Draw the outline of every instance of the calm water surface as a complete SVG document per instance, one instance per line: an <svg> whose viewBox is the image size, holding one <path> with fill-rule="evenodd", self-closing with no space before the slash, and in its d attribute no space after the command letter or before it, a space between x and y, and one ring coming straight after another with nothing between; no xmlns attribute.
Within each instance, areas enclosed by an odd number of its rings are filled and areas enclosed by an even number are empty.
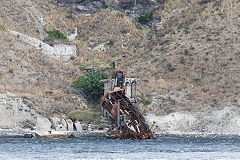
<svg viewBox="0 0 240 160"><path fill-rule="evenodd" d="M99 139L77 139L55 140L20 139L0 139L0 160L69 160L92 159L126 159L143 160L147 159L186 160L200 159L223 160L227 159L232 160L240 160L240 139L236 138L186 138L169 138L160 138L157 140L129 140Z"/></svg>

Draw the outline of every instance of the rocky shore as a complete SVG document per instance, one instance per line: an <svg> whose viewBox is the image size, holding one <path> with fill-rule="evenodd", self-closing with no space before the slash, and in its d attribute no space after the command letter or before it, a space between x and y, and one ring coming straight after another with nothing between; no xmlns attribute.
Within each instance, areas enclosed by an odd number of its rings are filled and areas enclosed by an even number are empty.
<svg viewBox="0 0 240 160"><path fill-rule="evenodd" d="M185 135L203 135L201 136L210 135L236 135L236 136L240 135L240 107L236 106L229 105L217 110L212 111L208 111L202 112L204 111L195 112L183 111L171 113L167 115L163 116L157 116L154 114L149 114L145 116L152 129L156 134Z"/></svg>
<svg viewBox="0 0 240 160"><path fill-rule="evenodd" d="M19 129L21 130L11 129L0 129L0 138L33 138L35 137L35 133L40 131L34 131ZM67 135L68 133L69 138L101 138L106 137L105 133L107 132L104 130L100 131L80 131L82 132L76 131L66 131Z"/></svg>
<svg viewBox="0 0 240 160"><path fill-rule="evenodd" d="M178 138L182 139L187 138L194 138L192 139L201 138L220 139L225 139L223 138L232 139L240 139L240 134L217 134L205 133L199 134L201 133L196 134L198 133L174 134L167 133L157 134L156 132L155 137L156 135L157 139L166 138ZM0 129L0 138L24 138L35 138L35 136L34 136L36 131L23 130L5 129ZM106 138L106 131L84 131L80 132L76 131L71 131L73 132L67 132L67 133L69 136L69 138Z"/></svg>
<svg viewBox="0 0 240 160"><path fill-rule="evenodd" d="M1 102L0 100L1 115L0 120L0 138L29 138L33 137L34 133L38 131L49 131L51 130L67 132L72 138L91 137L105 137L106 130L98 131L98 127L94 127L94 131L87 131L85 126L78 121L73 122L72 120L59 117L46 118L36 113L36 112L32 106L28 105L28 103L21 98L9 93L0 95ZM236 106L229 105L217 110L211 111L192 112L186 111L174 112L167 115L162 116L158 116L150 113L146 115L146 119L151 127L154 134L159 135L167 136L171 135L187 137L188 136L239 136L240 134L240 108Z"/></svg>

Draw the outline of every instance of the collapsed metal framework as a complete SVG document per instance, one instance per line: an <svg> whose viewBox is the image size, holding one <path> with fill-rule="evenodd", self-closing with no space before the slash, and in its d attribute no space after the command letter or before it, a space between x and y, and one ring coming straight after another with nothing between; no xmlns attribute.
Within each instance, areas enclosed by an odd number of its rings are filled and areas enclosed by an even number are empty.
<svg viewBox="0 0 240 160"><path fill-rule="evenodd" d="M115 138L126 139L130 138L137 139L155 139L155 137L152 133L150 129L143 116L142 115L125 94L125 90L124 86L125 82L125 76L122 71L117 71L113 77L114 81L113 80L114 84L113 90L107 92L100 103L103 108L104 112L106 112L108 118L113 124L116 128L116 133L110 135L111 138Z"/></svg>

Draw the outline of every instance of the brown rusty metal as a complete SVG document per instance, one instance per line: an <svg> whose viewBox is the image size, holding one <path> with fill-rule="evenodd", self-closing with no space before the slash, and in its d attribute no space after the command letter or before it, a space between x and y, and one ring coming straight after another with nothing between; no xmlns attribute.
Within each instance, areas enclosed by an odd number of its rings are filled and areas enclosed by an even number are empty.
<svg viewBox="0 0 240 160"><path fill-rule="evenodd" d="M130 101L128 97L127 98L125 94L124 83L125 76L122 71L118 71L113 75L113 79L115 79L114 88L112 91L106 93L101 102L100 105L105 109L113 123L117 128L117 133L113 134L112 133L109 137L113 138L126 139L132 138L133 139L155 139L155 137L152 133L149 127L141 113L138 110ZM118 127L117 120L117 116L124 117L126 117L125 121L121 120L121 123ZM118 116L117 114L117 106L118 102L120 105L120 111Z"/></svg>

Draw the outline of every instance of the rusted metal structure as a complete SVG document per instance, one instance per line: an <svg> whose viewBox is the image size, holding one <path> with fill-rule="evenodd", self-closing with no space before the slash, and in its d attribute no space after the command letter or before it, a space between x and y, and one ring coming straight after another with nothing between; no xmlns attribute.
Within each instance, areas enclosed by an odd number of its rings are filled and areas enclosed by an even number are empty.
<svg viewBox="0 0 240 160"><path fill-rule="evenodd" d="M113 80L104 81L106 85L107 84L111 84L107 86L110 91L105 91L105 95L100 103L103 108L103 110L104 116L108 118L111 122L115 128L115 132L112 132L109 136L109 137L114 138L126 139L130 138L137 139L155 139L155 137L152 133L149 127L141 113L138 110L134 105L135 100L136 99L132 97L133 95L133 87L135 83L135 94L134 94L136 97L136 81L129 81L129 79L127 79L122 71L117 71L113 76ZM130 89L130 96L126 95L125 90L129 90L126 86L131 86Z"/></svg>

